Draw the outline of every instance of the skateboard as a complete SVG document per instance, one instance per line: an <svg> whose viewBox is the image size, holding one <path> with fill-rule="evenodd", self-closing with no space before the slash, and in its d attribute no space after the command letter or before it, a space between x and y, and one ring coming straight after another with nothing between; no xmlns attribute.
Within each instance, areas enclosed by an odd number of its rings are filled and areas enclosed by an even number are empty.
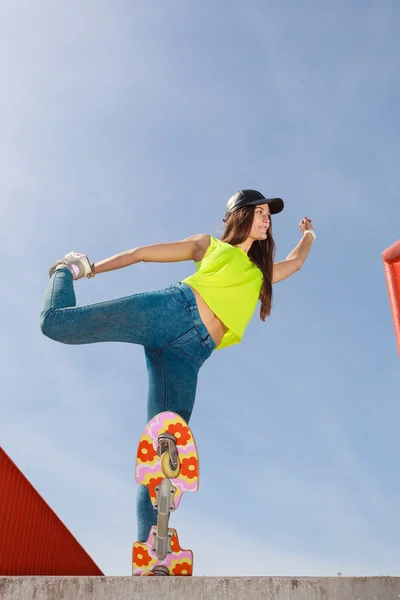
<svg viewBox="0 0 400 600"><path fill-rule="evenodd" d="M157 414L147 425L140 439L137 452L135 476L136 482L147 486L152 503L158 514L157 524L151 528L147 542L134 542L132 554L132 575L153 575L191 576L193 571L193 551L181 549L177 531L169 526L170 514L178 508L183 492L197 492L199 481L199 462L196 444L189 426L184 419L174 412L167 411Z"/></svg>

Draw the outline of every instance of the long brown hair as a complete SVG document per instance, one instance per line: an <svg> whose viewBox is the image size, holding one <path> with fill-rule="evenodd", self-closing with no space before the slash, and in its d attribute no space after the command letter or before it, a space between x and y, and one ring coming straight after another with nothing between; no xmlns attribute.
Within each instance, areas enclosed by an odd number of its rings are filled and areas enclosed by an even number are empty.
<svg viewBox="0 0 400 600"><path fill-rule="evenodd" d="M263 275L263 282L260 294L261 307L260 308L260 319L264 322L271 312L272 302L272 278L273 264L275 256L275 245L272 234L272 227L270 223L265 240L255 240L252 245L248 253L249 258L261 271ZM221 240L235 246L245 241L249 235L252 227L255 209L254 205L236 210L225 221L226 225L222 235Z"/></svg>

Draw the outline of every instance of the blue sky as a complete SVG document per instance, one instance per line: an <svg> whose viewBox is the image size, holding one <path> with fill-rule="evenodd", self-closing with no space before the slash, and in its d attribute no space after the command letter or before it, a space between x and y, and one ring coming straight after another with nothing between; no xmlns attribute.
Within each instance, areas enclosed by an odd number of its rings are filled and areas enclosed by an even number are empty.
<svg viewBox="0 0 400 600"><path fill-rule="evenodd" d="M51 264L70 250L82 251L95 261L139 245L177 240L202 231L219 236L226 201L237 189L250 187L285 200L285 211L272 222L279 260L286 256L299 239L298 223L305 214L312 219L318 236L306 265L298 274L274 287L274 309L268 323L260 323L257 310L241 344L215 353L202 367L192 425L200 451L201 477L199 493L185 496L171 523L177 527L183 547L194 549L196 575L400 575L398 539L400 534L398 460L399 382L398 359L380 252L399 238L400 211L397 190L400 85L398 28L400 5L394 0L339 2L201 1L107 2L100 0L26 3L18 0L0 5L1 136L0 140L2 287L2 379L0 443L107 575L130 575L131 544L136 540L134 463L138 439L145 423L147 384L143 348L118 344L68 347L45 338L39 330L39 311ZM79 305L164 287L192 273L193 263L141 264L75 284Z"/></svg>

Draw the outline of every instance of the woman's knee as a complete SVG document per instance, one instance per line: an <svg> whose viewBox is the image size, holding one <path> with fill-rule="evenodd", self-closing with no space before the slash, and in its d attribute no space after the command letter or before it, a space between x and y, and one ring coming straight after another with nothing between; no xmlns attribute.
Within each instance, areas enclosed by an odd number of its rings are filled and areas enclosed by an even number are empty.
<svg viewBox="0 0 400 600"><path fill-rule="evenodd" d="M68 344L69 342L59 323L57 323L55 312L52 308L40 314L40 328L43 334L47 337L55 341Z"/></svg>

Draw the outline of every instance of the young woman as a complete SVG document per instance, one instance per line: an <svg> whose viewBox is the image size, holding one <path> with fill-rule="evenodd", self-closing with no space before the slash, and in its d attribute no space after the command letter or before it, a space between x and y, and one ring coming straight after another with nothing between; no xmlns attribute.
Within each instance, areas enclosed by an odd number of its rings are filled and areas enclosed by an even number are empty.
<svg viewBox="0 0 400 600"><path fill-rule="evenodd" d="M283 211L283 201L278 198L268 199L255 190L241 190L228 200L224 221L226 226L221 239L205 234L198 234L178 242L159 244L135 248L96 263L91 263L85 255L71 252L50 268L50 280L44 297L41 314L42 333L52 339L67 344L80 344L115 341L139 344L144 347L149 380L147 419L151 420L157 413L167 410L177 412L188 422L193 409L199 369L213 351L240 342L260 299L260 318L264 321L271 311L272 285L290 276L301 268L308 254L315 236L311 222L306 216L298 226L304 236L284 261L274 263L275 246L272 235L271 215ZM142 262L170 262L194 260L197 272L161 291L137 294L105 302L77 307L73 281ZM146 486L140 486L137 499L138 541L146 541L152 525L156 524L157 512L153 509Z"/></svg>

